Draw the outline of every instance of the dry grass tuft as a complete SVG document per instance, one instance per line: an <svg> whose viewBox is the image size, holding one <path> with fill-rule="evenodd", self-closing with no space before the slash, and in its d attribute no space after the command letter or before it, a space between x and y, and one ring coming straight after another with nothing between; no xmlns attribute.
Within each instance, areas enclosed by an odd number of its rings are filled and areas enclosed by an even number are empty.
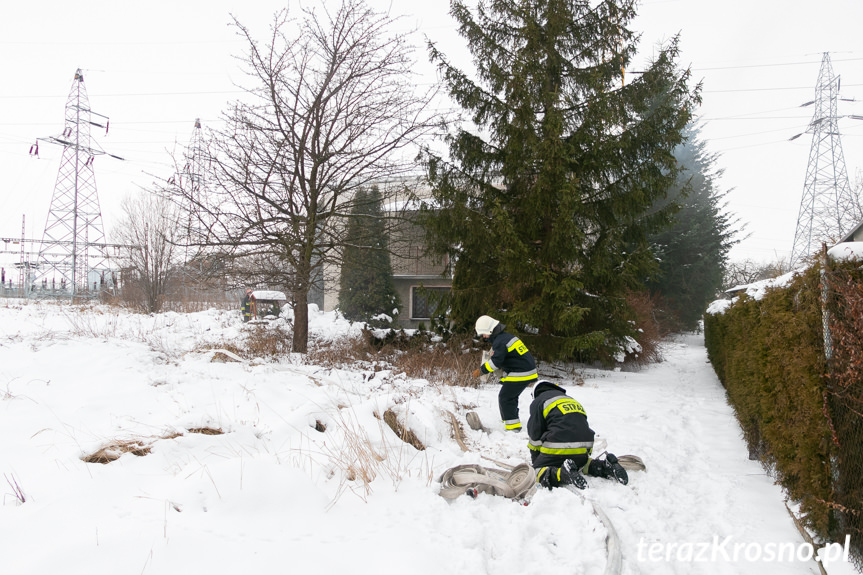
<svg viewBox="0 0 863 575"><path fill-rule="evenodd" d="M27 502L27 497L23 491L13 473L10 479L4 472L4 477L12 490L14 498L18 501L18 504L23 504Z"/></svg>
<svg viewBox="0 0 863 575"><path fill-rule="evenodd" d="M359 363L367 363L374 360L374 353L362 336L339 338L333 341L327 340L316 340L310 341L309 348L304 360L311 365L319 365L325 367L341 367L347 365Z"/></svg>
<svg viewBox="0 0 863 575"><path fill-rule="evenodd" d="M398 418L394 411L390 409L384 412L383 419L386 424L391 428L402 441L411 445L418 450L421 451L425 450L425 446L413 432L402 425L398 420Z"/></svg>
<svg viewBox="0 0 863 575"><path fill-rule="evenodd" d="M220 435L225 434L223 430L217 428L205 427L200 427L196 428L191 428L186 431L197 434L208 435Z"/></svg>
<svg viewBox="0 0 863 575"><path fill-rule="evenodd" d="M376 450L373 443L367 434L365 428L359 425L353 417L353 410L338 410L338 419L334 422L344 434L345 442L342 448L334 448L325 443L323 447L324 452L335 466L344 469L346 480L350 482L358 481L361 485L362 492L366 495L371 494L371 484L375 479L379 471L384 470L392 474L392 470L384 465L386 458ZM344 483L332 503L333 505L345 487Z"/></svg>
<svg viewBox="0 0 863 575"><path fill-rule="evenodd" d="M279 358L290 354L292 350L292 328L290 324L268 323L248 325L249 329L245 331L245 338L242 348L237 352L241 357L252 358Z"/></svg>
<svg viewBox="0 0 863 575"><path fill-rule="evenodd" d="M123 454L128 453L138 456L143 456L148 455L151 451L152 446L139 440L125 440L121 441L117 441L102 447L94 453L82 457L82 460L87 463L94 463L107 464L120 458Z"/></svg>
<svg viewBox="0 0 863 575"><path fill-rule="evenodd" d="M409 376L415 378L421 378L440 382L446 385L476 388L479 384L479 380L473 379L471 374L481 362L482 350L475 343L472 336L463 334L454 336L443 342L428 341L421 349L414 348L398 355L395 365Z"/></svg>
<svg viewBox="0 0 863 575"><path fill-rule="evenodd" d="M277 360L289 355L292 347L292 335L290 324L257 323L245 326L242 342L223 342L204 346L198 351L213 351L212 363L225 363L262 358Z"/></svg>
<svg viewBox="0 0 863 575"><path fill-rule="evenodd" d="M237 350L236 346L229 346L234 349L220 349L215 351L211 359L211 363L234 363L242 360L242 358L236 350Z"/></svg>
<svg viewBox="0 0 863 575"><path fill-rule="evenodd" d="M338 368L357 365L373 371L388 369L403 373L412 378L426 379L432 382L465 387L476 387L480 383L471 377L471 373L480 363L481 351L469 336L457 335L445 341L436 341L435 335L426 332L408 336L403 332L390 332L389 336L382 338L367 330L360 335L350 338L344 338L333 341L313 341L305 360L310 364L333 368Z"/></svg>
<svg viewBox="0 0 863 575"><path fill-rule="evenodd" d="M156 440L163 439L174 439L183 435L183 433L178 431L173 431L154 438L142 438L122 440L117 440L103 446L93 453L86 455L81 458L85 463L95 463L106 464L116 460L126 453L130 453L136 456L145 456L151 453L152 445ZM188 431L208 434L213 435L222 433L221 430L202 431L188 430ZM210 428L198 428L201 430L210 430Z"/></svg>

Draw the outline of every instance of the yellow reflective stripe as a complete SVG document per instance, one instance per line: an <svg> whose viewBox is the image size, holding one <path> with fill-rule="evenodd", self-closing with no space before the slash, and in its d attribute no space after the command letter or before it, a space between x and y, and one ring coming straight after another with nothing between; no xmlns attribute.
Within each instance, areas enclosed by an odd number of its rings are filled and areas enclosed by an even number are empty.
<svg viewBox="0 0 863 575"><path fill-rule="evenodd" d="M528 349L522 341L517 338L512 339L507 346L507 351L510 352L514 350L520 355L523 355L528 352Z"/></svg>
<svg viewBox="0 0 863 575"><path fill-rule="evenodd" d="M520 428L522 427L520 422L510 423L508 423L504 422L505 426L505 429L511 429Z"/></svg>
<svg viewBox="0 0 863 575"><path fill-rule="evenodd" d="M537 482L539 482L542 475L546 473L548 471L548 467L544 467L540 469L539 469L536 476Z"/></svg>
<svg viewBox="0 0 863 575"><path fill-rule="evenodd" d="M550 448L543 446L537 449L542 453L552 455L573 455L588 454L588 448Z"/></svg>
<svg viewBox="0 0 863 575"><path fill-rule="evenodd" d="M511 375L509 374L505 377L501 378L501 382L520 382L533 380L539 378L535 372L527 375Z"/></svg>
<svg viewBox="0 0 863 575"><path fill-rule="evenodd" d="M561 412L565 414L574 412L586 415L586 413L582 405L573 399L566 397L561 397L561 398L553 401L545 406L543 413L543 417L547 417L548 413L556 407L559 408Z"/></svg>
<svg viewBox="0 0 863 575"><path fill-rule="evenodd" d="M562 449L585 448L592 448L594 444L594 441L580 442L547 442L536 442L536 445L540 446L544 446L549 449Z"/></svg>

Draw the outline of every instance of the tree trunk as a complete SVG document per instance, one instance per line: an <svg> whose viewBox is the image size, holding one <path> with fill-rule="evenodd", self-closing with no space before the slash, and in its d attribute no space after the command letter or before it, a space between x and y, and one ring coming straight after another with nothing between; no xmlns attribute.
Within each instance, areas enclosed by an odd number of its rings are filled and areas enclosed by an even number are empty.
<svg viewBox="0 0 863 575"><path fill-rule="evenodd" d="M292 351L298 353L307 353L308 341L308 294L307 290L302 288L294 291L293 295L294 305L294 317L293 334Z"/></svg>

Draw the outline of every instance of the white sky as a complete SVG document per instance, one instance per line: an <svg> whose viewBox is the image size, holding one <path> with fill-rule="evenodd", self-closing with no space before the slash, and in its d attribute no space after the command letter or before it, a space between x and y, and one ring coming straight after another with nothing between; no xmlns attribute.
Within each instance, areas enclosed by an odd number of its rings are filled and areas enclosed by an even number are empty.
<svg viewBox="0 0 863 575"><path fill-rule="evenodd" d="M122 162L103 156L96 159L96 177L107 235L117 220L119 202L127 193L171 173L167 151L190 141L195 118L201 117L205 127L216 120L227 102L240 95L233 83L243 80L231 55L241 54L245 46L227 25L230 11L251 28L264 33L274 11L289 4L285 1L157 0L146 3L44 0L40 2L6 2L0 12L0 59L3 63L0 100L0 238L21 238L23 215L27 239L41 239L59 165L61 148L41 142L39 160L27 155L36 138L57 135L62 130L65 104L76 68L82 68L92 110L110 117L110 132L106 137L95 127L93 133L104 150L126 159ZM859 24L863 19L863 3L856 0L823 0L817 4L800 0L644 0L632 29L642 32L643 57L637 59L633 72L648 58L655 44L679 32L682 38L680 63L692 66L694 79L704 81L704 102L698 114L707 122L703 133L711 151L722 154L718 166L726 170L719 187L729 190L729 208L746 226L750 236L731 252L732 259L771 261L790 254L811 141L808 134L791 142L787 139L805 130L813 109L798 107L813 98L823 51L830 51L835 73L842 75L842 98L856 98L858 102L840 102L839 115L863 114L863 51L859 47ZM448 12L449 0L392 1L392 13L405 15L404 28L416 27L450 54L465 53ZM863 168L863 121L840 119L847 169L853 185L857 170ZM419 69L429 69L425 51L418 51ZM0 254L0 264L19 260L17 255ZM386 0L372 0L373 6L388 7ZM14 248L0 242L0 250Z"/></svg>

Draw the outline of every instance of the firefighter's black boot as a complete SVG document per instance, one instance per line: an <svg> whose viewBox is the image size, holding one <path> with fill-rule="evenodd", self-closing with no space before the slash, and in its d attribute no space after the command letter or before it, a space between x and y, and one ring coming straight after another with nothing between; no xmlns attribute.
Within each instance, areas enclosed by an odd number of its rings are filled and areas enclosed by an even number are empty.
<svg viewBox="0 0 863 575"><path fill-rule="evenodd" d="M551 482L552 474L556 474L557 468L543 467L537 470L537 483L541 486L546 488L550 490L552 487Z"/></svg>
<svg viewBox="0 0 863 575"><path fill-rule="evenodd" d="M626 471L619 462L617 458L614 454L608 453L604 460L592 460L589 465L588 470L589 475L615 480L625 486L628 482L628 475Z"/></svg>
<svg viewBox="0 0 863 575"><path fill-rule="evenodd" d="M579 489L584 489L588 487L587 481L586 480L572 460L566 460L558 471L558 480L560 485L565 485L569 484L574 486Z"/></svg>

